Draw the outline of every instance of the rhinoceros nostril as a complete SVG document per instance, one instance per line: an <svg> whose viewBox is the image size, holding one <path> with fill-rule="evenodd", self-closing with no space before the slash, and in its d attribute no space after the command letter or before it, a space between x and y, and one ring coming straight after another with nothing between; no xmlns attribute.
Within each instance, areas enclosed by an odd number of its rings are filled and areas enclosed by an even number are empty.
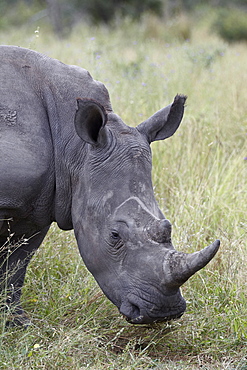
<svg viewBox="0 0 247 370"><path fill-rule="evenodd" d="M133 320L135 320L139 317L141 316L139 307L135 304L134 304L129 301L124 301L126 302L123 302L119 310L122 315L124 316L127 321L133 323Z"/></svg>

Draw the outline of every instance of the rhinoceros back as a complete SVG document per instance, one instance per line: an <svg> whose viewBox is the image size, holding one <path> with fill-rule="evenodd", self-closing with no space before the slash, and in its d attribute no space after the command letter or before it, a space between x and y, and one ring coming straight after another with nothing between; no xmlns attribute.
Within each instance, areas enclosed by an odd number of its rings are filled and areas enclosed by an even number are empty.
<svg viewBox="0 0 247 370"><path fill-rule="evenodd" d="M43 212L47 212L50 206L46 200L54 187L52 176L53 151L49 124L46 111L37 88L39 84L39 76L33 76L30 80L30 69L34 69L34 61L20 53L18 47L13 49L9 47L0 47L0 59L1 63L0 74L1 85L0 88L0 154L1 158L0 165L0 217L6 217L16 215L17 217L26 218L33 212L34 207L43 208ZM46 186L46 195L43 190ZM31 83L35 80L35 84Z"/></svg>

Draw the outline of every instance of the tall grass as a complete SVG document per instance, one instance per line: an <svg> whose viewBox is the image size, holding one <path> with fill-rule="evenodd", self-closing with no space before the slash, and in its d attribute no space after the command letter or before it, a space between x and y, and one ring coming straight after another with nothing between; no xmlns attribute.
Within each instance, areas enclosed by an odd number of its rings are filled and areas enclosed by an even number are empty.
<svg viewBox="0 0 247 370"><path fill-rule="evenodd" d="M77 64L89 70L93 77L105 83L110 92L114 110L130 125L137 124L165 105L169 104L178 91L188 95L187 107L182 125L174 136L166 141L152 144L153 154L153 182L157 199L166 216L173 223L173 240L177 249L192 252L219 238L222 242L220 251L212 262L183 286L183 293L188 303L187 313L180 320L169 323L150 326L133 327L123 320L116 309L103 295L94 280L81 261L72 232L62 232L54 225L42 246L30 263L23 292L23 305L34 323L29 329L8 329L0 325L0 369L151 369L247 369L247 271L246 267L247 253L246 231L247 225L247 192L246 188L247 156L246 88L247 72L246 67L247 59L246 44L228 45L208 33L198 25L188 24L191 37L190 41L180 41L178 26L173 29L148 17L138 25L127 20L114 30L103 27L92 28L84 24L78 25L69 38L59 42L46 28L26 27L0 34L1 44L14 44L35 49L70 64Z"/></svg>

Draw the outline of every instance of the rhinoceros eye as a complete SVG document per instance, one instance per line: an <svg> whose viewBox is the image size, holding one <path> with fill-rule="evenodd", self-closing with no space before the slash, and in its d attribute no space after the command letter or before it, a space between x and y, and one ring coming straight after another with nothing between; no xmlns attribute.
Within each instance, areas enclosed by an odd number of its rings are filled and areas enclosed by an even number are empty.
<svg viewBox="0 0 247 370"><path fill-rule="evenodd" d="M120 237L118 232L117 231L113 231L111 232L111 236L114 240L118 240Z"/></svg>

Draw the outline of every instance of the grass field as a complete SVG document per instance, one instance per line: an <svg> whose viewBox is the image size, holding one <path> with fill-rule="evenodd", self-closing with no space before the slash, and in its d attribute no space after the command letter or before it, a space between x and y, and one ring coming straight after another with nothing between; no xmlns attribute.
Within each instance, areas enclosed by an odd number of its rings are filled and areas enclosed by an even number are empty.
<svg viewBox="0 0 247 370"><path fill-rule="evenodd" d="M28 47L47 54L66 63L79 65L89 70L93 77L105 83L110 93L114 110L130 125L136 125L162 107L170 103L178 92L188 95L187 105L182 125L174 136L166 141L152 144L153 156L153 181L157 199L166 216L173 223L173 242L177 249L187 252L197 251L217 238L221 240L220 252L208 266L189 280L183 287L183 294L188 304L187 312L180 320L164 324L135 327L125 322L116 309L104 296L82 262L72 232L62 232L54 224L45 241L31 262L23 291L23 305L34 323L29 329L6 329L3 321L0 327L0 369L48 369L147 369L178 370L182 369L239 370L247 369L247 243L246 239L247 221L247 89L247 49L244 43L228 45L208 31L204 21L186 25L190 35L190 41L182 41L184 18L174 25L166 25L151 17L146 17L138 25L126 20L116 29L103 27L93 28L83 24L77 26L66 40L57 40L45 26L34 24L0 32L0 43Z"/></svg>

